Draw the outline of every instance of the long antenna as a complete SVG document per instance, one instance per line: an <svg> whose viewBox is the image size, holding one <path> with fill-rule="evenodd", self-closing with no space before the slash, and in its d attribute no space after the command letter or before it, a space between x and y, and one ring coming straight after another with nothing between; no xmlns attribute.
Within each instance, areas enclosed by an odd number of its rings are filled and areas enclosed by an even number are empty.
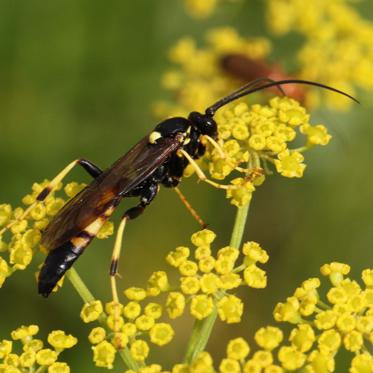
<svg viewBox="0 0 373 373"><path fill-rule="evenodd" d="M225 97L218 101L214 104L206 109L206 114L213 116L219 108L237 99L258 91L275 86L279 86L289 84L300 84L316 86L322 88L332 91L345 96L349 98L357 103L361 103L357 99L350 95L342 91L332 87L316 82L298 79L290 79L270 82L259 87L254 87L259 82L263 80L268 80L265 78L261 78L249 83L235 91L231 94Z"/></svg>

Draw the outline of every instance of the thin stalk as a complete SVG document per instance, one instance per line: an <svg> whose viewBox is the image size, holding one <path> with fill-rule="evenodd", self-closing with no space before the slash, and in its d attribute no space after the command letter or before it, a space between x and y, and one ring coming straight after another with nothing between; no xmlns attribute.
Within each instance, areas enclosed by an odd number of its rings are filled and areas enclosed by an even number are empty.
<svg viewBox="0 0 373 373"><path fill-rule="evenodd" d="M74 288L85 303L91 302L95 300L94 296L87 287L75 269L76 268L71 268L66 274L67 279L70 281ZM118 352L120 356L127 368L132 369L135 371L139 371L139 366L137 362L132 358L129 351L126 346L123 350L119 350ZM105 320L107 316L104 312L100 318L99 317L99 321L105 328L106 326Z"/></svg>
<svg viewBox="0 0 373 373"><path fill-rule="evenodd" d="M218 314L216 306L215 306L211 314L206 318L202 320L196 320L188 343L186 353L183 361L188 364L192 363L194 359L198 356L198 354L204 350L210 337L214 325ZM250 203L238 209L236 214L235 221L230 241L230 246L238 248L240 247L248 214Z"/></svg>
<svg viewBox="0 0 373 373"><path fill-rule="evenodd" d="M213 312L206 318L202 320L196 320L193 327L190 339L187 346L184 362L188 364L192 363L194 359L198 356L198 354L204 350L210 337L218 313L215 305ZM246 205L237 209L235 220L229 245L238 249L240 248L244 232L250 205L250 200ZM258 153L252 151L248 164L248 169L260 168L261 162Z"/></svg>

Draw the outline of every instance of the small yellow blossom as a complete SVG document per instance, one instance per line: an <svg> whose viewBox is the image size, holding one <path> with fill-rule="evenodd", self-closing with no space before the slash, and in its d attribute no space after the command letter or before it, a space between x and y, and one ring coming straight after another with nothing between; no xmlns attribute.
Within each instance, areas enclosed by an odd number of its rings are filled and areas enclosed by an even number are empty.
<svg viewBox="0 0 373 373"><path fill-rule="evenodd" d="M301 368L304 363L306 359L306 357L304 354L293 347L288 346L284 346L282 347L281 347L278 354L278 358L282 364L283 367L288 370L295 370Z"/></svg>
<svg viewBox="0 0 373 373"><path fill-rule="evenodd" d="M315 334L311 326L307 324L301 324L296 327L298 328L293 329L290 335L289 339L294 347L296 347L298 351L304 352L308 351L312 346L315 341Z"/></svg>
<svg viewBox="0 0 373 373"><path fill-rule="evenodd" d="M134 301L129 301L123 308L123 315L129 319L134 319L138 317L140 315L141 311L141 306L138 302Z"/></svg>
<svg viewBox="0 0 373 373"><path fill-rule="evenodd" d="M39 365L44 365L48 366L52 364L56 361L58 356L56 351L49 349L41 349L43 350L39 350L36 354L36 360Z"/></svg>
<svg viewBox="0 0 373 373"><path fill-rule="evenodd" d="M22 353L19 358L19 362L22 367L29 368L33 366L36 360L36 356L35 352L31 351L27 351Z"/></svg>
<svg viewBox="0 0 373 373"><path fill-rule="evenodd" d="M149 348L148 344L144 341L140 340L135 340L137 341L133 342L130 348L130 351L133 358L138 361L144 361L147 357L149 353Z"/></svg>
<svg viewBox="0 0 373 373"><path fill-rule="evenodd" d="M227 358L221 361L219 368L219 372L222 373L240 373L241 371L239 362L233 359Z"/></svg>
<svg viewBox="0 0 373 373"><path fill-rule="evenodd" d="M11 353L12 349L12 346L13 342L8 340L2 340L0 343L0 359L2 359L10 353Z"/></svg>
<svg viewBox="0 0 373 373"><path fill-rule="evenodd" d="M227 322L228 324L233 323L237 323L241 321L241 317L243 312L243 304L240 298L233 295L227 295L220 300L217 305L218 309L218 313L221 320Z"/></svg>
<svg viewBox="0 0 373 373"><path fill-rule="evenodd" d="M166 303L166 309L169 316L172 319L176 318L182 315L184 311L185 305L185 298L183 294L179 292L170 292L168 295Z"/></svg>
<svg viewBox="0 0 373 373"><path fill-rule="evenodd" d="M144 331L150 330L153 326L155 322L155 321L152 317L145 315L141 315L135 320L135 324L137 328L138 329Z"/></svg>
<svg viewBox="0 0 373 373"><path fill-rule="evenodd" d="M70 348L74 346L77 342L77 339L71 335L66 335L64 331L59 330L58 330L51 332L48 336L48 343L52 346L57 350L61 350Z"/></svg>
<svg viewBox="0 0 373 373"><path fill-rule="evenodd" d="M260 347L270 351L278 347L278 346L281 342L283 339L283 335L282 331L278 328L270 326L262 328L260 328L255 334L255 340L256 342Z"/></svg>
<svg viewBox="0 0 373 373"><path fill-rule="evenodd" d="M306 165L302 163L304 159L303 155L301 153L294 151L290 154L289 150L285 150L278 154L278 159L275 160L275 165L278 172L282 175L289 178L296 177L302 177L305 169Z"/></svg>
<svg viewBox="0 0 373 373"><path fill-rule="evenodd" d="M180 280L180 288L181 290L184 294L189 295L196 294L200 289L200 282L198 278L194 277L182 277Z"/></svg>
<svg viewBox="0 0 373 373"><path fill-rule="evenodd" d="M247 342L242 338L235 338L237 339L233 339L228 343L227 350L227 354L228 358L237 360L241 360L246 358L250 351L250 348Z"/></svg>
<svg viewBox="0 0 373 373"><path fill-rule="evenodd" d="M106 336L106 332L104 328L100 327L94 327L89 334L88 338L90 343L93 344L97 344L105 340Z"/></svg>
<svg viewBox="0 0 373 373"><path fill-rule="evenodd" d="M85 303L81 311L80 316L85 323L93 322L99 318L103 312L103 307L101 301L97 300L96 300L89 303Z"/></svg>
<svg viewBox="0 0 373 373"><path fill-rule="evenodd" d="M191 238L191 242L196 246L198 247L202 246L209 245L215 240L216 236L216 235L213 231L206 229L204 229L193 234Z"/></svg>
<svg viewBox="0 0 373 373"><path fill-rule="evenodd" d="M256 288L265 288L267 284L267 279L265 271L262 270L255 265L249 265L244 271L244 278L246 283L249 287Z"/></svg>
<svg viewBox="0 0 373 373"><path fill-rule="evenodd" d="M58 362L54 363L48 367L48 373L70 373L70 368L66 363L62 362Z"/></svg>
<svg viewBox="0 0 373 373"><path fill-rule="evenodd" d="M26 341L31 337L35 335L39 332L39 327L36 325L31 325L27 326L22 326L11 332L11 336L13 340L24 340Z"/></svg>
<svg viewBox="0 0 373 373"><path fill-rule="evenodd" d="M124 292L124 295L130 300L136 301L140 301L146 298L147 295L145 290L143 288L135 287L129 287L131 288L127 288Z"/></svg>
<svg viewBox="0 0 373 373"><path fill-rule="evenodd" d="M156 323L151 329L149 333L150 338L151 342L160 346L162 346L169 343L172 339L174 335L174 331L170 324L164 323Z"/></svg>
<svg viewBox="0 0 373 373"><path fill-rule="evenodd" d="M94 362L97 367L101 367L105 368L112 369L116 354L116 350L111 343L107 342L105 340L92 347L93 353L94 354L93 359Z"/></svg>
<svg viewBox="0 0 373 373"><path fill-rule="evenodd" d="M207 295L201 294L202 295L197 295L192 298L192 301L190 307L190 311L191 313L196 319L201 320L205 318L210 315L213 310L214 305L211 297Z"/></svg>

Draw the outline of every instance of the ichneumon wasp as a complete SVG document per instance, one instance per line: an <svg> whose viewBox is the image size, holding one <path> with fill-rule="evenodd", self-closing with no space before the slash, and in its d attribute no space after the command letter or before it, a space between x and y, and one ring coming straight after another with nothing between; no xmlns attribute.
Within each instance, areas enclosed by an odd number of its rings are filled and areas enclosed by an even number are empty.
<svg viewBox="0 0 373 373"><path fill-rule="evenodd" d="M96 235L102 226L118 206L122 199L128 197L138 197L140 200L137 205L125 211L120 222L115 241L110 269L113 300L118 303L118 297L115 278L122 244L122 238L126 222L139 216L156 196L160 185L171 188L176 188L182 178L184 170L189 163L194 168L199 179L219 188L226 189L232 186L219 184L207 178L195 161L205 153L207 141L222 152L217 142L218 133L214 115L219 108L237 99L263 89L277 87L282 91L281 86L288 84L303 84L316 86L336 92L356 101L353 97L339 90L319 83L303 80L292 79L277 81L267 78L259 78L247 84L208 107L204 113L191 112L187 118L181 117L169 118L157 124L153 131L138 142L125 154L104 171L86 159L76 159L62 170L38 195L35 203L29 206L20 218L24 218L39 202L44 200L49 194L76 165L82 166L93 178L92 182L67 203L50 222L43 233L42 243L49 251L38 277L38 292L47 298L58 281L73 264ZM200 218L188 204L181 192L177 189L179 195L198 221L203 224ZM14 222L5 227L9 228Z"/></svg>

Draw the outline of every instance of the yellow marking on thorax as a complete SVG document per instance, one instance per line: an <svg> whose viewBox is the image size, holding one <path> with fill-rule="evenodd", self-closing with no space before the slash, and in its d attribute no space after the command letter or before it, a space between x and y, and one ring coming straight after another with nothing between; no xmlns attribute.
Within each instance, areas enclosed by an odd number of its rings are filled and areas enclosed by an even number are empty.
<svg viewBox="0 0 373 373"><path fill-rule="evenodd" d="M149 143L151 144L155 144L158 139L162 137L161 133L157 131L153 131L149 136Z"/></svg>

